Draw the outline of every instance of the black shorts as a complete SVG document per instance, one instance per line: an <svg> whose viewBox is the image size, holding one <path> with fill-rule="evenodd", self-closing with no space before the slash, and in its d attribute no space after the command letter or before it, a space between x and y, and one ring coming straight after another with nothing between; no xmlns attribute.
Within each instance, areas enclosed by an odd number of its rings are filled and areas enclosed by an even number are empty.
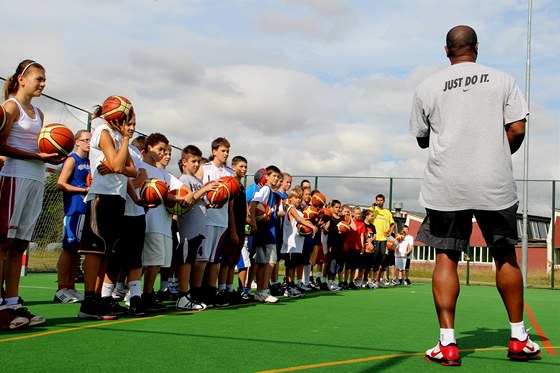
<svg viewBox="0 0 560 373"><path fill-rule="evenodd" d="M114 253L117 242L121 239L124 231L122 225L122 221L124 216L125 200L118 195L101 195L97 194L95 199L87 202L86 218L84 224L82 235L81 249L77 252L87 254L99 254Z"/></svg>
<svg viewBox="0 0 560 373"><path fill-rule="evenodd" d="M386 241L375 241L374 244L375 244L374 261L374 269L376 270L383 264L383 260L387 251L386 246Z"/></svg>
<svg viewBox="0 0 560 373"><path fill-rule="evenodd" d="M286 254L282 254L282 259L284 259L285 263L285 267L288 268L292 269L302 264L304 264L305 260L303 257L302 253L284 253Z"/></svg>
<svg viewBox="0 0 560 373"><path fill-rule="evenodd" d="M396 265L395 264L395 258L394 251L390 250L388 250L386 255L384 255L382 262L382 268L384 269L388 267Z"/></svg>
<svg viewBox="0 0 560 373"><path fill-rule="evenodd" d="M119 270L125 271L142 268L142 254L145 234L141 234L146 230L145 214L138 216L123 216L122 222L121 224L123 232L122 238L116 246L114 254L110 256L109 262L110 270L114 271Z"/></svg>
<svg viewBox="0 0 560 373"><path fill-rule="evenodd" d="M346 250L345 259L345 263L346 269L354 270L359 268L361 260L363 255L360 254L360 250L355 250L351 249L347 251Z"/></svg>
<svg viewBox="0 0 560 373"><path fill-rule="evenodd" d="M517 221L516 213L519 205L517 203L512 206L503 210L496 211L474 210L450 211L439 211L426 209L427 214L419 230L416 240L438 249L442 250L465 251L469 244L470 237L472 232L472 220L473 214L476 219L479 227L486 242L487 246L492 247L502 245L514 245L518 242Z"/></svg>
<svg viewBox="0 0 560 373"><path fill-rule="evenodd" d="M178 264L189 264L194 265L196 260L197 252L201 245L204 238L203 234L197 236L184 242L183 245L179 245L177 250L180 254Z"/></svg>
<svg viewBox="0 0 560 373"><path fill-rule="evenodd" d="M406 259L405 270L409 270L410 269L411 259L412 258L408 257Z"/></svg>
<svg viewBox="0 0 560 373"><path fill-rule="evenodd" d="M358 269L365 270L369 270L373 268L374 267L375 253L364 253L359 264Z"/></svg>

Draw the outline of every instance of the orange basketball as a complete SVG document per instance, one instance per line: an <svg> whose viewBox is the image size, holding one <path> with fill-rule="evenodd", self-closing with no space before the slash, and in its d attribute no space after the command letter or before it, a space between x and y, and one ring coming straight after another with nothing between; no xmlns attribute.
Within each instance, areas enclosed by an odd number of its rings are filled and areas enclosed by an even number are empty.
<svg viewBox="0 0 560 373"><path fill-rule="evenodd" d="M102 106L102 115L106 121L110 122L114 122L121 125L130 120L134 115L134 110L132 105L130 101L126 98L122 96L111 96L105 100Z"/></svg>
<svg viewBox="0 0 560 373"><path fill-rule="evenodd" d="M319 211L315 206L309 205L311 206L306 206L303 211L303 215L305 219L312 220L316 219L319 213Z"/></svg>
<svg viewBox="0 0 560 373"><path fill-rule="evenodd" d="M175 201L166 200L165 202L165 206L168 212L173 215L177 215L179 216L185 213L190 209L181 205L179 202ZM189 194L188 190L184 189L176 189L174 190L169 191L169 194L173 194L180 198L182 198Z"/></svg>
<svg viewBox="0 0 560 373"><path fill-rule="evenodd" d="M210 205L215 205L222 206L230 199L230 195L229 190L226 184L220 183L216 189L211 190L207 192L207 198Z"/></svg>
<svg viewBox="0 0 560 373"><path fill-rule="evenodd" d="M90 171L86 177L86 183L88 187L91 187L92 179L92 171L91 173Z"/></svg>
<svg viewBox="0 0 560 373"><path fill-rule="evenodd" d="M317 192L311 198L311 204L314 206L318 208L322 208L326 202L326 200L325 196L321 193Z"/></svg>
<svg viewBox="0 0 560 373"><path fill-rule="evenodd" d="M241 185L239 181L235 177L231 176L226 176L219 179L218 182L225 185L229 192L229 198L230 200L234 198L239 194L241 187Z"/></svg>
<svg viewBox="0 0 560 373"><path fill-rule="evenodd" d="M164 203L167 198L168 190L167 186L164 181L156 178L146 179L141 185L140 188L140 197L143 202L147 204L151 204L158 205Z"/></svg>
<svg viewBox="0 0 560 373"><path fill-rule="evenodd" d="M344 217L344 221L348 224L351 224L352 217L349 215L345 215Z"/></svg>
<svg viewBox="0 0 560 373"><path fill-rule="evenodd" d="M255 218L257 222L266 222L270 219L271 215L271 212L269 206L260 202L258 202L256 206L255 213Z"/></svg>
<svg viewBox="0 0 560 373"><path fill-rule="evenodd" d="M320 212L326 219L330 219L333 215L332 210L329 208L325 207L320 210Z"/></svg>
<svg viewBox="0 0 560 373"><path fill-rule="evenodd" d="M367 242L365 245L364 251L369 254L373 253L375 250L375 248L372 242Z"/></svg>
<svg viewBox="0 0 560 373"><path fill-rule="evenodd" d="M350 230L350 226L344 221L342 221L337 224L337 226L339 234L343 235L347 234Z"/></svg>
<svg viewBox="0 0 560 373"><path fill-rule="evenodd" d="M0 106L0 133L2 132L5 126L7 120L7 116L4 108L1 104Z"/></svg>
<svg viewBox="0 0 560 373"><path fill-rule="evenodd" d="M313 229L307 226L300 223L297 223L296 227L297 229L298 234L301 236L305 236L309 235L313 233Z"/></svg>
<svg viewBox="0 0 560 373"><path fill-rule="evenodd" d="M43 153L57 153L62 156L68 156L74 148L75 142L74 135L70 129L63 124L53 123L42 127L38 135L37 140L39 150Z"/></svg>
<svg viewBox="0 0 560 373"><path fill-rule="evenodd" d="M388 237L386 244L387 249L391 251L395 249L394 248L397 243L397 242L394 238L390 237Z"/></svg>

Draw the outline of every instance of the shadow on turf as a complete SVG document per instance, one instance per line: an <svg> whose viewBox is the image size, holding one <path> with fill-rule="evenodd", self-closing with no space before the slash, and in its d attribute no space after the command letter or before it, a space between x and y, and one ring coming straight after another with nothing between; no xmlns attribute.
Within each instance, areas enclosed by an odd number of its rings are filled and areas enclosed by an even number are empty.
<svg viewBox="0 0 560 373"><path fill-rule="evenodd" d="M493 329L482 327L475 330L460 332L465 336L458 338L457 342L461 351L461 356L466 356L475 352L474 349L480 349L496 347L503 347L507 348L511 334L510 329ZM540 338L535 335L531 336L532 340L540 342ZM539 356L536 360L540 360Z"/></svg>

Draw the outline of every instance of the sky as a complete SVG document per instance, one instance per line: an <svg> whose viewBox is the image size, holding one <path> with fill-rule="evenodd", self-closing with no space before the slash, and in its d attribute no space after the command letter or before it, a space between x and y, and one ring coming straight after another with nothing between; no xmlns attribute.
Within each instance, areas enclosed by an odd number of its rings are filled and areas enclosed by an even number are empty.
<svg viewBox="0 0 560 373"><path fill-rule="evenodd" d="M249 174L272 163L292 175L421 178L428 152L419 148L408 129L412 96L415 86L433 73L449 65L443 50L447 31L458 23L473 26L479 37L478 62L504 70L514 76L524 93L526 81L528 1L524 0L370 0L99 0L93 1L23 0L4 2L0 16L5 36L0 61L0 77L12 75L21 59L32 58L45 66L47 75L45 94L88 110L110 95L120 94L132 100L137 116L137 129L143 133L162 132L174 146L197 145L208 156L212 139L225 136L232 144L230 156L243 155L249 160ZM528 141L529 179L560 180L560 2L555 0L534 0L531 42L530 114ZM376 180L321 178L318 186L330 198L337 198L352 204L370 204L377 193L388 194L388 181ZM550 214L549 182L532 183L529 213ZM419 181L396 180L394 198L405 202L405 209L421 211L417 203ZM513 156L515 178L523 178L523 148Z"/></svg>

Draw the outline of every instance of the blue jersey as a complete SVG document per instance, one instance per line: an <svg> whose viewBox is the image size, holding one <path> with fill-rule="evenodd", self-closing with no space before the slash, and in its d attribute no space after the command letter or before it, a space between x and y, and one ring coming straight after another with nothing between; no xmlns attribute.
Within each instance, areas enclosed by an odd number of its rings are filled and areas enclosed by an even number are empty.
<svg viewBox="0 0 560 373"><path fill-rule="evenodd" d="M253 234L253 245L260 246L264 246L268 244L276 244L276 225L278 217L277 210L279 199L278 195L271 190L270 186L266 185L265 184L253 198L253 201L261 202L269 206L271 214L270 218L267 222L259 223L258 231Z"/></svg>
<svg viewBox="0 0 560 373"><path fill-rule="evenodd" d="M86 178L90 171L90 162L88 158L82 158L72 152L68 157L72 157L76 163L68 184L80 188L87 188ZM85 214L86 210L86 205L84 201L84 194L72 192L63 192L64 211L65 215L80 214Z"/></svg>

